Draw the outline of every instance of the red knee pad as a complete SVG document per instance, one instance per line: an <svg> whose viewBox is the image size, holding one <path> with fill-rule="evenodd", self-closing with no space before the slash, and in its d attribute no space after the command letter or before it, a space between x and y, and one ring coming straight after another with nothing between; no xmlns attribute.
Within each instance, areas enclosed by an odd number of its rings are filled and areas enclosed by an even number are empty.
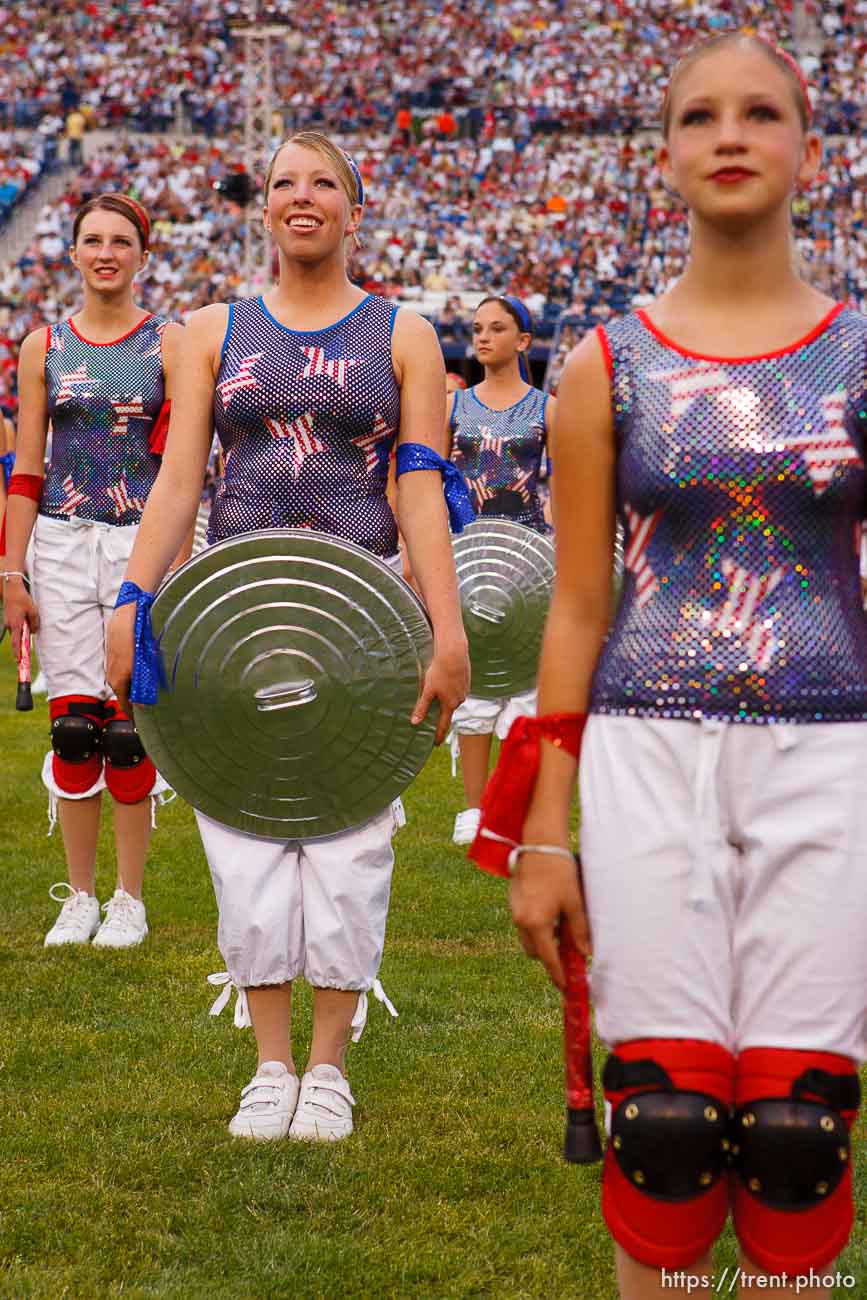
<svg viewBox="0 0 867 1300"><path fill-rule="evenodd" d="M734 1059L726 1049L712 1042L682 1039L661 1040L645 1039L620 1043L607 1061L603 1075L606 1100L612 1108L611 1131L604 1164L602 1208L610 1233L631 1257L653 1267L677 1268L692 1265L713 1244L726 1221L729 1199L726 1169L730 1112L734 1089Z"/></svg>
<svg viewBox="0 0 867 1300"><path fill-rule="evenodd" d="M102 733L102 750L105 761L105 779L106 787L117 802L124 804L139 803L151 793L157 777L155 766L147 756L132 721L119 707L115 699L106 704L106 718Z"/></svg>
<svg viewBox="0 0 867 1300"><path fill-rule="evenodd" d="M853 1221L853 1206L849 1135L859 1104L859 1081L852 1060L839 1054L772 1048L753 1048L742 1051L736 1063L735 1115L732 1127L733 1209L736 1234L746 1255L767 1272L796 1274L824 1268L834 1260L848 1241Z"/></svg>
<svg viewBox="0 0 867 1300"><path fill-rule="evenodd" d="M96 783L102 770L101 731L104 715L104 704L93 697L69 695L54 698L49 701L51 723L52 763L52 775L58 790L70 795L84 794Z"/></svg>

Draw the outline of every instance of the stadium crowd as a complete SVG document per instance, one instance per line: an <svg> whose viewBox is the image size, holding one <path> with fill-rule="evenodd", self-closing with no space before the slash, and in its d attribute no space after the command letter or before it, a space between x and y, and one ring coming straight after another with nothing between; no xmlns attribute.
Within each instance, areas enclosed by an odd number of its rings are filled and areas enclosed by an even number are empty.
<svg viewBox="0 0 867 1300"><path fill-rule="evenodd" d="M420 117L431 114L446 132L479 136L503 113L517 139L556 128L612 134L654 125L666 71L697 33L741 25L782 39L791 23L792 4L767 0L605 0L498 0L360 0L352 5L311 0L299 25L289 0L261 0L259 21L293 22L274 46L274 83L290 126L318 125L347 134L403 126L417 131ZM145 0L135 3L59 0L48 8L34 0L0 4L0 124L34 125L46 115L61 119L80 103L99 125L165 130L180 120L212 136L241 123L244 44L233 27L250 12L243 0ZM848 0L821 7L826 44L813 66L820 122L826 93L834 99L833 113L851 126L865 123L864 0Z"/></svg>
<svg viewBox="0 0 867 1300"><path fill-rule="evenodd" d="M560 358L570 340L600 320L642 301L679 274L687 233L683 209L661 184L647 127L658 117L663 71L698 31L744 24L772 33L790 20L784 5L729 0L726 4L592 0L578 7L557 0L396 4L312 5L305 11L303 60L297 29L278 42L275 84L283 108L275 132L308 125L338 128L362 165L368 201L362 241L352 272L369 289L422 305L434 316L447 358L454 364L469 354L469 320L475 295L492 288L525 299L537 322L536 360L545 358L555 334ZM13 408L16 347L28 330L71 311L79 282L65 260L73 210L89 194L111 188L128 190L153 211L155 248L142 280L142 299L151 310L182 318L201 304L240 292L244 216L212 188L242 156L239 43L229 23L242 15L241 3L142 1L151 37L128 50L129 34L140 20L127 5L59 1L50 11L28 0L0 7L0 120L40 124L24 141L21 130L0 132L0 217L46 164L46 145L79 109L86 123L170 128L180 115L200 133L172 140L119 130L109 150L86 150L85 161L59 199L44 208L23 256L0 270L0 404ZM813 281L830 293L862 303L867 299L867 251L863 237L867 181L867 144L852 131L867 100L867 0L850 0L818 10L825 44L805 60L820 111L834 128L818 183L796 201L796 232ZM400 41L410 9L416 35L410 56ZM285 4L261 16L284 17Z"/></svg>

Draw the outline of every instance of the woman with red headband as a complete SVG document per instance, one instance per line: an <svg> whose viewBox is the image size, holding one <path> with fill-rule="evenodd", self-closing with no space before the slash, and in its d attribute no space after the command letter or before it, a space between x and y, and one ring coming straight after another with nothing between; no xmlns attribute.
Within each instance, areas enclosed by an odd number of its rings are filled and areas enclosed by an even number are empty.
<svg viewBox="0 0 867 1300"><path fill-rule="evenodd" d="M145 311L134 300L134 279L148 259L150 222L140 203L123 194L104 194L87 201L75 215L70 257L83 279L83 308L69 319L31 333L22 344L19 363L20 401L16 466L8 488L5 613L17 654L24 623L39 634L40 662L48 684L52 749L45 759L43 778L60 822L70 880L49 891L62 910L45 939L46 946L88 942L114 948L138 945L148 932L141 888L151 824L151 796L160 792L160 782L129 718L119 707L105 679L105 632L146 500L157 474L167 425L172 366L180 327ZM102 790L113 796L118 885L100 925L100 906L93 889ZM24 578L26 548L35 526L32 594ZM52 428L51 461L44 467L48 422Z"/></svg>
<svg viewBox="0 0 867 1300"><path fill-rule="evenodd" d="M507 835L506 817L486 808L480 844L514 840L512 910L523 946L563 986L555 935L561 916L585 954L593 947L591 982L599 1034L613 1049L603 1073L610 1136L603 1178L603 1213L615 1242L621 1295L631 1300L718 1291L710 1253L730 1211L740 1246L739 1296L770 1285L783 1294L830 1296L835 1262L853 1223L849 1133L859 1102L858 1067L867 1054L867 626L859 596L858 549L865 498L867 320L801 280L793 255L790 208L793 192L813 181L822 155L803 82L788 57L754 37L731 33L699 44L675 69L665 105L661 171L690 212L691 250L684 274L652 305L597 330L574 350L563 373L555 432L558 575L543 648L536 736L545 739L530 808ZM583 897L569 846L569 810L579 736L588 713L580 769ZM615 513L625 532L625 573L617 614L609 627Z"/></svg>

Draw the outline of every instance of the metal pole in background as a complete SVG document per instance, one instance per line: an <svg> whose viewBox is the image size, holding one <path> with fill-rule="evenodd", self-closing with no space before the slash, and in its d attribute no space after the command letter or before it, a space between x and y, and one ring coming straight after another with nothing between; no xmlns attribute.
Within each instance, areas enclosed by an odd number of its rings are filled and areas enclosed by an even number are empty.
<svg viewBox="0 0 867 1300"><path fill-rule="evenodd" d="M232 24L234 34L243 37L245 56L243 82L245 115L244 120L244 168L254 184L255 196L245 211L244 264L244 292L249 295L264 291L271 284L271 242L261 220L262 195L261 190L271 151L271 128L273 109L272 39L285 36L286 25L252 23Z"/></svg>

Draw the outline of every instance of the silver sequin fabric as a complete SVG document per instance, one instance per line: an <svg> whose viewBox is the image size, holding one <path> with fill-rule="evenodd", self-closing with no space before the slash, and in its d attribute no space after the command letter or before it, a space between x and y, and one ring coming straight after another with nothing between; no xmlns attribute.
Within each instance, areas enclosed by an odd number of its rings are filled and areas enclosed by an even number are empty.
<svg viewBox="0 0 867 1300"><path fill-rule="evenodd" d="M858 555L865 504L864 440L867 429L867 317L839 305L804 340L775 354L748 358L708 358L677 348L640 311L604 327L599 334L609 361L617 449L617 504L624 535L625 569L619 606L595 673L591 706L594 712L669 718L708 718L747 723L867 720L867 623L861 601Z"/></svg>

